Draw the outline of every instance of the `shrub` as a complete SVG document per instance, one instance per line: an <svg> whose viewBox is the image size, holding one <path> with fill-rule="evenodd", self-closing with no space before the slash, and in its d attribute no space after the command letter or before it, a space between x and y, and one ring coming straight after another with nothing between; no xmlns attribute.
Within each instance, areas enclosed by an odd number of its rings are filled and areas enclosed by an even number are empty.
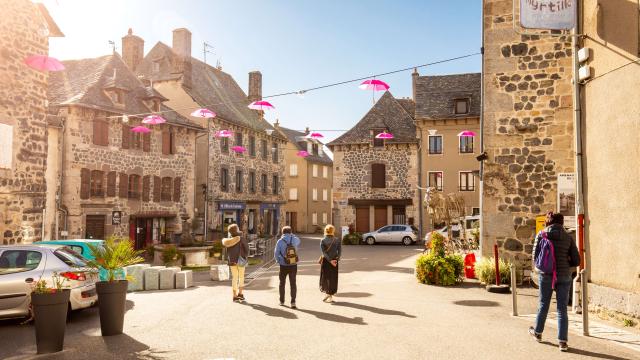
<svg viewBox="0 0 640 360"><path fill-rule="evenodd" d="M419 281L424 284L430 284L447 286L451 286L463 281L463 276L464 264L462 256L457 254L442 256L435 252L427 254L420 256L416 262L416 276Z"/></svg>
<svg viewBox="0 0 640 360"><path fill-rule="evenodd" d="M495 274L495 257L487 258L486 257L481 259L475 263L475 274L482 284L495 284L496 275ZM499 259L499 268L501 280L501 284L510 284L510 268L511 262L503 259ZM520 272L516 270L517 277L516 281L521 281L520 276L521 278Z"/></svg>
<svg viewBox="0 0 640 360"><path fill-rule="evenodd" d="M357 245L361 243L363 238L361 233L350 233L346 235L342 238L342 243L346 245Z"/></svg>
<svg viewBox="0 0 640 360"><path fill-rule="evenodd" d="M445 239L441 234L435 231L434 230L431 234L430 246L431 250L432 253L440 257L444 257L445 253L445 244L444 246Z"/></svg>
<svg viewBox="0 0 640 360"><path fill-rule="evenodd" d="M176 246L172 245L168 245L170 246L165 246L163 250L162 251L162 259L163 263L165 266L170 265L181 258L181 254L177 250Z"/></svg>

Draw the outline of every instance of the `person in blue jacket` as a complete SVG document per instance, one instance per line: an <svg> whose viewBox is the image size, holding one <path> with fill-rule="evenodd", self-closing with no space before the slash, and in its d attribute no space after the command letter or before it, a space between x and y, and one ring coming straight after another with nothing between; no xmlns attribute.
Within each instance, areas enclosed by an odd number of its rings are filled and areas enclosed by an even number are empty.
<svg viewBox="0 0 640 360"><path fill-rule="evenodd" d="M299 238L293 234L290 226L286 226L282 228L282 236L277 242L275 248L275 258L280 266L279 277L279 300L280 306L284 306L285 298L285 285L287 276L289 277L291 296L291 308L296 310L296 303L297 287L296 283L297 267L298 258L297 253L301 242Z"/></svg>

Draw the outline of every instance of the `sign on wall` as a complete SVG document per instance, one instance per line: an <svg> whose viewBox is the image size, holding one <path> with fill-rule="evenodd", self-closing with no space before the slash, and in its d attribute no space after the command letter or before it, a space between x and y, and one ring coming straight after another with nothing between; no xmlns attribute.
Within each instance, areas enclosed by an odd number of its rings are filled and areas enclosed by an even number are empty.
<svg viewBox="0 0 640 360"><path fill-rule="evenodd" d="M122 212L120 211L113 211L112 214L112 225L121 225L122 219Z"/></svg>
<svg viewBox="0 0 640 360"><path fill-rule="evenodd" d="M573 227L575 223L576 197L576 180L575 173L558 173L557 206L557 211L563 215L565 219L565 226L569 227Z"/></svg>
<svg viewBox="0 0 640 360"><path fill-rule="evenodd" d="M12 169L12 160L13 152L12 154L13 146L13 127L9 125L5 124L0 124L0 168L8 169Z"/></svg>
<svg viewBox="0 0 640 360"><path fill-rule="evenodd" d="M520 22L522 27L527 28L541 29L562 30L572 29L575 25L575 12L576 0L520 0Z"/></svg>

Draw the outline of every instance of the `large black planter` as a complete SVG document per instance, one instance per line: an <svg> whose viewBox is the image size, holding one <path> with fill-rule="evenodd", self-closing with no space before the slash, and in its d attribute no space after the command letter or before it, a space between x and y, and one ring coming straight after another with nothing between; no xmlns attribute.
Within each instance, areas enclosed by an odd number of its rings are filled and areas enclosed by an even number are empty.
<svg viewBox="0 0 640 360"><path fill-rule="evenodd" d="M102 336L109 336L122 334L123 328L125 309L128 280L118 280L116 281L101 281L96 283L96 289L98 296L100 321Z"/></svg>
<svg viewBox="0 0 640 360"><path fill-rule="evenodd" d="M52 353L62 351L64 343L67 315L70 294L70 290L66 289L51 293L42 294L36 293L31 293L31 303L33 308L35 323L36 335L37 353L40 354Z"/></svg>

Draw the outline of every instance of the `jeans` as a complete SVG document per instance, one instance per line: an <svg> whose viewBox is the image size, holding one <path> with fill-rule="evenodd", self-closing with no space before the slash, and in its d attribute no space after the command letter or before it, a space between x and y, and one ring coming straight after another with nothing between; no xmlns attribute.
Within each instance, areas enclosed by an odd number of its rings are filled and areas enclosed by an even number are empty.
<svg viewBox="0 0 640 360"><path fill-rule="evenodd" d="M285 289L286 277L289 276L289 279L291 291L291 302L295 303L297 291L296 279L297 271L297 265L293 265L283 266L281 264L279 274L279 299L282 304L285 300Z"/></svg>
<svg viewBox="0 0 640 360"><path fill-rule="evenodd" d="M558 340L565 342L568 340L568 323L567 306L572 280L571 275L559 276L556 281L557 318L558 320ZM548 312L550 307L553 290L552 287L552 274L539 274L539 305L535 325L535 332L540 334L543 333Z"/></svg>
<svg viewBox="0 0 640 360"><path fill-rule="evenodd" d="M234 266L229 266L231 271L232 279L232 287L234 295L237 294L243 290L245 283L244 284L245 272L245 266L232 265Z"/></svg>

